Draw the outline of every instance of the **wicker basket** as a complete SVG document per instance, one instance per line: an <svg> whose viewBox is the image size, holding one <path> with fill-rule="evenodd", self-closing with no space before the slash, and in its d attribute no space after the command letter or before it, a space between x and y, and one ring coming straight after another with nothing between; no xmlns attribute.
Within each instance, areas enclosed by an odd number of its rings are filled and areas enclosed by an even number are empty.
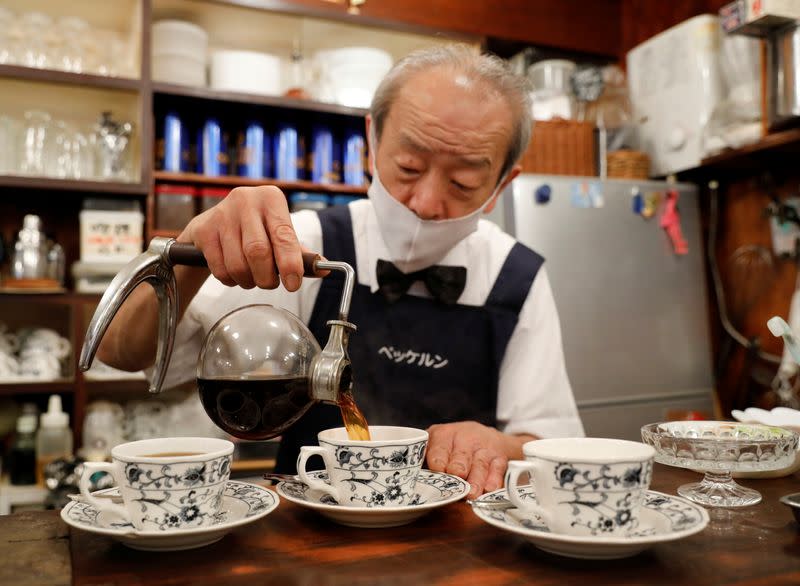
<svg viewBox="0 0 800 586"><path fill-rule="evenodd" d="M555 119L546 121L538 121L534 124L530 146L523 155L521 162L523 172L530 173L596 176L596 152L594 134L594 127L591 123L569 120Z"/></svg>
<svg viewBox="0 0 800 586"><path fill-rule="evenodd" d="M627 150L619 150L608 153L606 158L607 162L607 177L612 178L637 179L647 179L649 176L650 164L650 160L647 154L639 151Z"/></svg>

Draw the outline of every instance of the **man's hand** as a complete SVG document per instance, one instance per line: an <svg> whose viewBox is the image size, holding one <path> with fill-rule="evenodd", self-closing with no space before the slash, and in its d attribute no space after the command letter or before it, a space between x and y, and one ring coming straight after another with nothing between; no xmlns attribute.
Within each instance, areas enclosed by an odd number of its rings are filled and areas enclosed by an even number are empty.
<svg viewBox="0 0 800 586"><path fill-rule="evenodd" d="M221 202L209 210L195 217L180 235L177 241L193 244L203 252L211 272L223 284L231 286L238 285L246 289L257 287L275 289L282 280L287 291L295 291L299 288L303 273L301 248L293 228L285 195L275 186L259 186L255 187L237 187Z"/></svg>
<svg viewBox="0 0 800 586"><path fill-rule="evenodd" d="M470 498L475 498L484 493L502 488L508 459L518 459L522 457L521 444L536 438L532 436L512 436L504 434L496 429L471 421L433 425L428 429L429 435L427 462L429 469L455 475L465 479L471 484Z"/></svg>

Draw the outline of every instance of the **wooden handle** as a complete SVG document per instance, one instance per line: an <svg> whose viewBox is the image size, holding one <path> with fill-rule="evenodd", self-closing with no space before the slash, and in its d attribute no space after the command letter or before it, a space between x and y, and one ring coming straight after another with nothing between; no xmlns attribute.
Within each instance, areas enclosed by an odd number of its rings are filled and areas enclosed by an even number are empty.
<svg viewBox="0 0 800 586"><path fill-rule="evenodd" d="M309 277L319 277L316 271L316 262L321 258L318 253L310 252L303 252L302 254L304 271L304 276Z"/></svg>
<svg viewBox="0 0 800 586"><path fill-rule="evenodd" d="M193 245L175 242L169 248L169 256L170 262L174 265L183 265L201 267L207 267L207 262L201 251ZM304 276L309 277L319 277L316 271L316 262L321 258L319 254L312 252L304 252L302 255L304 271Z"/></svg>
<svg viewBox="0 0 800 586"><path fill-rule="evenodd" d="M192 245L183 243L173 242L169 247L168 253L170 262L174 265L183 265L201 267L207 267L207 262L201 250Z"/></svg>

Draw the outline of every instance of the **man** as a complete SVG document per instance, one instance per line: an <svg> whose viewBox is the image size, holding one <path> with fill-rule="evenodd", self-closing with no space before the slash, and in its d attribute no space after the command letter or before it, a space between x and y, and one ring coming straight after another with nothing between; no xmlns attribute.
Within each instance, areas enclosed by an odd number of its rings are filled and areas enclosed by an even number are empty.
<svg viewBox="0 0 800 586"><path fill-rule="evenodd" d="M360 328L350 339L355 399L371 424L395 424L429 428L428 468L463 476L472 484L472 497L501 487L508 458L522 458L522 444L538 437L584 435L565 369L557 312L541 257L479 217L493 208L500 193L521 170L516 163L528 144L531 125L529 96L525 80L513 75L499 58L477 55L467 47L451 46L415 52L396 64L377 89L367 121L373 179L368 199L317 213L306 211L289 216L284 194L274 187L236 188L215 208L195 217L177 239L202 249L214 278L204 269L176 267L181 308L188 308L179 325L175 351L166 385L191 380L203 336L223 314L249 303L271 303L300 315L323 345L328 333L324 322L334 316L342 292L318 279L302 282L301 246L352 264L358 276L349 319ZM105 337L98 358L117 367L137 370L153 363L157 313L155 297L149 287L138 290L123 307ZM283 436L277 467L292 471L300 445L315 444L318 430L342 424L336 408L320 404L303 417Z"/></svg>

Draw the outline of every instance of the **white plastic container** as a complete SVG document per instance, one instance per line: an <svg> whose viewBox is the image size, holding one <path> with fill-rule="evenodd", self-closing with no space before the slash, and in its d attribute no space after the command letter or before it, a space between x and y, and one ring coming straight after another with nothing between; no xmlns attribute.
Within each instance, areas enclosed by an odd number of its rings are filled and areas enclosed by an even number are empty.
<svg viewBox="0 0 800 586"><path fill-rule="evenodd" d="M68 458L72 456L73 445L72 432L69 426L69 415L62 410L61 396L52 394L49 398L48 411L40 415L40 424L36 436L36 468L37 484L44 486L44 468L51 462L59 458Z"/></svg>
<svg viewBox="0 0 800 586"><path fill-rule="evenodd" d="M236 50L216 50L211 53L209 72L209 84L212 89L269 95L280 95L282 91L282 61L278 56L266 53Z"/></svg>
<svg viewBox="0 0 800 586"><path fill-rule="evenodd" d="M82 262L126 262L141 252L143 244L143 231L144 215L138 211L84 210L79 213L80 225L80 253Z"/></svg>

